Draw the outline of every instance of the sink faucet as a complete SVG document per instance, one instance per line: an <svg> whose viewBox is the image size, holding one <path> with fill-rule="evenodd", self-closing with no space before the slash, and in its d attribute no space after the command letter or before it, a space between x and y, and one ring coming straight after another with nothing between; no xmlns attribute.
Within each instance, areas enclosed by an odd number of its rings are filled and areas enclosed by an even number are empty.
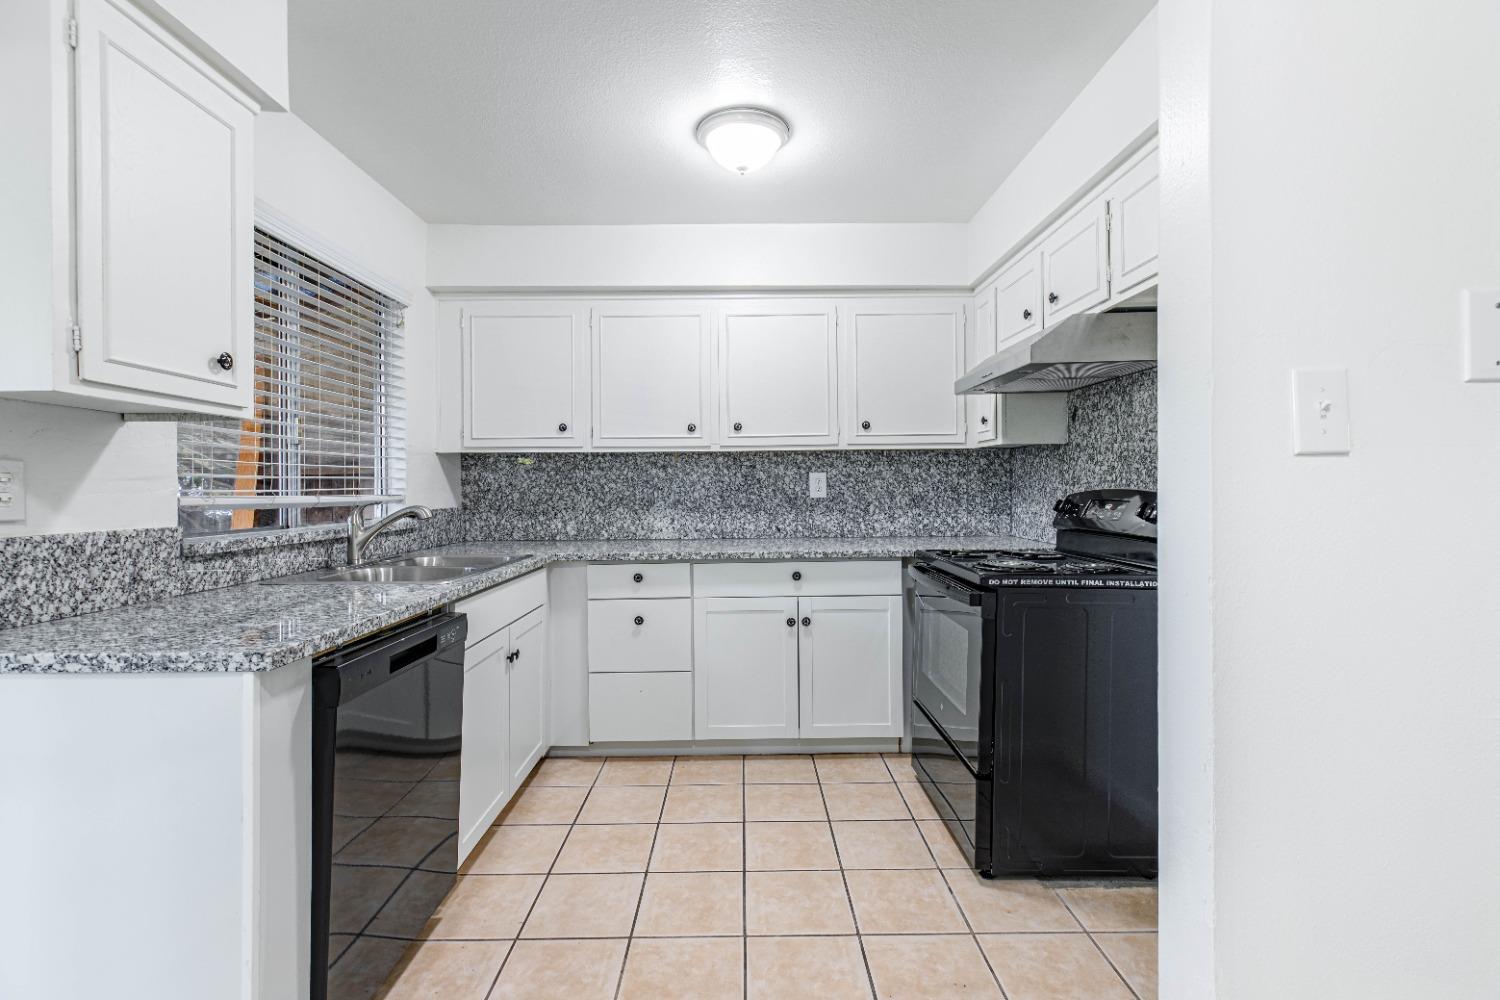
<svg viewBox="0 0 1500 1000"><path fill-rule="evenodd" d="M432 516L431 508L421 505L412 505L401 508L373 522L365 522L363 512L368 505L361 504L355 507L350 514L348 522L347 561L350 566L358 565L368 544L381 532L393 523L408 517L425 520Z"/></svg>

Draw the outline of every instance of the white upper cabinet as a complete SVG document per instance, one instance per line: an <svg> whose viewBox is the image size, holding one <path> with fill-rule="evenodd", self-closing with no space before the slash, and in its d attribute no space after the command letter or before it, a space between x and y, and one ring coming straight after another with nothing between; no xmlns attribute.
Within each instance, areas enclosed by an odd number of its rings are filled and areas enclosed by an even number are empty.
<svg viewBox="0 0 1500 1000"><path fill-rule="evenodd" d="M992 355L996 349L996 290L994 286L989 286L976 295L974 302L974 320L970 327L968 367L972 367ZM968 420L970 429L974 432L976 443L983 444L994 440L996 433L996 401L994 395L968 395Z"/></svg>
<svg viewBox="0 0 1500 1000"><path fill-rule="evenodd" d="M481 447L540 449L581 448L587 439L588 378L586 312L574 303L522 300L468 302L461 305L461 397L463 445Z"/></svg>
<svg viewBox="0 0 1500 1000"><path fill-rule="evenodd" d="M993 286L996 306L995 337L996 349L1009 346L1041 331L1043 323L1042 255L1040 251L1030 251L998 273Z"/></svg>
<svg viewBox="0 0 1500 1000"><path fill-rule="evenodd" d="M964 398L954 394L954 382L965 371L965 306L959 299L887 299L856 301L846 307L846 361L844 367L845 441L859 446L964 444L966 434Z"/></svg>
<svg viewBox="0 0 1500 1000"><path fill-rule="evenodd" d="M1160 208L1158 154L1153 150L1132 167L1112 185L1107 196L1111 211L1110 252L1113 297L1128 294L1157 276Z"/></svg>
<svg viewBox="0 0 1500 1000"><path fill-rule="evenodd" d="M81 335L80 374L84 380L232 406L248 406L254 368L252 322L253 269L252 110L143 27L103 0L87 0L81 5L78 53L78 320Z"/></svg>
<svg viewBox="0 0 1500 1000"><path fill-rule="evenodd" d="M833 303L792 299L754 302L733 300L720 308L718 315L720 442L726 447L832 446L838 444L837 393L837 312Z"/></svg>
<svg viewBox="0 0 1500 1000"><path fill-rule="evenodd" d="M6 17L14 59L1 60L0 85L12 95L17 120L7 132L4 173L17 181L0 198L0 213L16 222L13 237L51 267L51 283L21 271L0 280L19 332L6 346L7 364L0 374L0 393L124 412L159 410L241 415L251 407L254 376L253 337L253 126L258 107L252 100L135 6L98 0L78 0L71 63L64 20L47 18L45 24ZM21 73L49 63L68 70L28 80ZM71 71L71 108L61 89ZM8 204L31 203L13 216ZM10 171L12 156L25 170Z"/></svg>
<svg viewBox="0 0 1500 1000"><path fill-rule="evenodd" d="M1107 236L1107 200L1101 196L1087 204L1042 242L1040 248L1044 296L1044 324L1049 327L1069 316L1101 304L1109 298L1109 242Z"/></svg>
<svg viewBox="0 0 1500 1000"><path fill-rule="evenodd" d="M710 372L711 350L709 311L704 303L677 299L644 302L600 303L593 308L594 390L595 423L593 441L597 448L706 448L710 441Z"/></svg>

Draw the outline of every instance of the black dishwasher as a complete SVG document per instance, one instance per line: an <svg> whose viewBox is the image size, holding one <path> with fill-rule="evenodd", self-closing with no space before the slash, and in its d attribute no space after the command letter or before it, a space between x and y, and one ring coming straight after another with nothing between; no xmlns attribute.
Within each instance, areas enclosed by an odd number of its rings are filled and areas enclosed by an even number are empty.
<svg viewBox="0 0 1500 1000"><path fill-rule="evenodd" d="M458 801L466 616L441 611L363 639L317 658L313 663L312 782L312 923L310 993L312 1000L363 1000L376 994L456 879L458 844Z"/></svg>

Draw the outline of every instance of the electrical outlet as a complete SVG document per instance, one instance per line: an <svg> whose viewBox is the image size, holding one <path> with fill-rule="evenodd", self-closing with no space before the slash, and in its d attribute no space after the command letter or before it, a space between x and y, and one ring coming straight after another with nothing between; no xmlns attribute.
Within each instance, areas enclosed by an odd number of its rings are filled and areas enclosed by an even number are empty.
<svg viewBox="0 0 1500 1000"><path fill-rule="evenodd" d="M18 460L0 459L0 522L17 522L26 520L24 463Z"/></svg>
<svg viewBox="0 0 1500 1000"><path fill-rule="evenodd" d="M827 498L827 474L824 472L811 472L809 475L809 497L815 499Z"/></svg>

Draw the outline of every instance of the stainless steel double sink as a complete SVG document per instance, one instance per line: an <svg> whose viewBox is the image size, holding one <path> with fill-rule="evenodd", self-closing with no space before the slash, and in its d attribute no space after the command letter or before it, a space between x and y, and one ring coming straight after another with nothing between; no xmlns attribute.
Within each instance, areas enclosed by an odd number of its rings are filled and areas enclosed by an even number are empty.
<svg viewBox="0 0 1500 1000"><path fill-rule="evenodd" d="M528 553L500 556L440 554L415 554L337 570L321 570L260 581L266 585L279 585L317 583L391 584L396 583L423 583L449 580L497 568L530 557Z"/></svg>

